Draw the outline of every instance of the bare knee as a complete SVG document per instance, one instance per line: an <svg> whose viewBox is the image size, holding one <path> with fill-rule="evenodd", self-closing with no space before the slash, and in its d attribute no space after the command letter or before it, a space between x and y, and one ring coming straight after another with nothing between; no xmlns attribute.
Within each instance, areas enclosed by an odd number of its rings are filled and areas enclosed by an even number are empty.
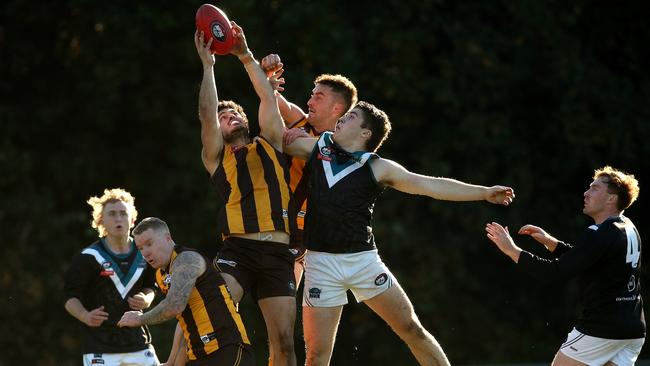
<svg viewBox="0 0 650 366"><path fill-rule="evenodd" d="M294 354L294 341L292 332L286 331L288 332L282 332L277 335L271 342L271 346L275 354L276 351L278 355L290 355Z"/></svg>
<svg viewBox="0 0 650 366"><path fill-rule="evenodd" d="M306 359L305 366L313 366L328 365L329 363L330 354L329 351L321 347L317 347L306 345Z"/></svg>
<svg viewBox="0 0 650 366"><path fill-rule="evenodd" d="M411 318L406 322L395 327L394 326L394 331L402 338L415 339L420 340L429 338L429 334L423 327L419 321L415 318Z"/></svg>

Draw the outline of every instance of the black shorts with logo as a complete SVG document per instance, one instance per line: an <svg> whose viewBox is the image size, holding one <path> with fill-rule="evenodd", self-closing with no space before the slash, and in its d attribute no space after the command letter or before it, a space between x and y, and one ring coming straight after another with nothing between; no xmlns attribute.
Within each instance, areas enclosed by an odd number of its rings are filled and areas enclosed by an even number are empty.
<svg viewBox="0 0 650 366"><path fill-rule="evenodd" d="M250 345L243 344L236 345L227 345L210 354L200 359L188 361L187 366L212 366L216 365L231 366L255 366L256 362L254 354Z"/></svg>
<svg viewBox="0 0 650 366"><path fill-rule="evenodd" d="M212 263L218 271L232 275L239 283L246 292L250 292L255 301L268 297L287 296L296 296L296 288L293 268L295 260L287 244L275 242L253 240L235 237L230 237L223 241L223 245Z"/></svg>
<svg viewBox="0 0 650 366"><path fill-rule="evenodd" d="M303 236L304 230L296 229L292 232L289 247L291 252L294 257L295 262L302 264L304 263L304 258L306 251L303 241Z"/></svg>

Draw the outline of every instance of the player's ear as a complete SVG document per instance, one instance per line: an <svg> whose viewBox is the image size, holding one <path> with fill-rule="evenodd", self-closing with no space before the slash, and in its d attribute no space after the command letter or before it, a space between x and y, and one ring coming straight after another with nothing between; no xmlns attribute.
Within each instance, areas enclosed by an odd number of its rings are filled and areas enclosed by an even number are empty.
<svg viewBox="0 0 650 366"><path fill-rule="evenodd" d="M345 113L345 108L343 103L339 101L335 102L332 108L333 114L339 115L343 116Z"/></svg>
<svg viewBox="0 0 650 366"><path fill-rule="evenodd" d="M618 195L614 194L609 194L608 199L607 197L607 202L616 205L618 200Z"/></svg>

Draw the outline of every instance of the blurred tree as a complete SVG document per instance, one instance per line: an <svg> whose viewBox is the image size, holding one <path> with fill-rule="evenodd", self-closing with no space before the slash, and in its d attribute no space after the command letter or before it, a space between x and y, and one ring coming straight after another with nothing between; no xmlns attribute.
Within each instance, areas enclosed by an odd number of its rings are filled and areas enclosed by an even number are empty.
<svg viewBox="0 0 650 366"><path fill-rule="evenodd" d="M414 2L244 0L216 3L243 27L258 59L271 52L280 53L286 66L286 96L304 107L316 74L343 73L355 82L362 97L388 111L395 131L380 153L418 172L484 184L506 184L515 187L518 199L508 208L479 203L446 203L387 191L377 204L375 225L378 244L384 258L411 297L424 325L438 338L454 364L549 362L578 313L575 283L540 286L523 275L484 238L483 226L493 219L516 228L530 221L571 242L589 221L580 213L582 197L594 168L609 164L634 172L642 184L640 199L627 213L642 232L650 225L644 213L650 204L645 197L645 182L649 182L650 80L644 69L650 62L645 49L650 42L650 27L642 2L569 1L469 2L426 0ZM0 208L0 307L5 331L0 338L0 364L78 365L78 340L75 321L65 313L61 296L62 273L73 253L94 240L86 198L108 187L124 187L134 193L141 218L156 215L168 221L178 242L215 254L220 243L215 219L219 204L200 163L199 123L196 116L200 66L193 47L195 1L106 3L75 0L36 4L20 0L5 0L0 6L0 157L2 198ZM346 307L331 364L411 364L415 361L400 340L363 305ZM233 57L218 57L216 73L220 97L241 102L254 122L258 101L239 63ZM246 301L241 305L262 365L266 356L264 324L253 303ZM152 328L161 360L167 356L173 324ZM297 349L302 360L301 325L296 323ZM532 240L519 240L528 250L541 252Z"/></svg>

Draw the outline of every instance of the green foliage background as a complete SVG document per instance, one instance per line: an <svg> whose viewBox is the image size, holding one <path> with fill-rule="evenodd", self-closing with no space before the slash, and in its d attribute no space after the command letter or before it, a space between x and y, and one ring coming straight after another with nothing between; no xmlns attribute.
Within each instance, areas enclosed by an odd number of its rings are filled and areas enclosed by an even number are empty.
<svg viewBox="0 0 650 366"><path fill-rule="evenodd" d="M280 53L286 67L286 97L304 107L318 73L343 73L356 83L361 98L382 107L391 116L394 132L380 153L418 172L488 185L503 184L516 188L517 200L508 208L481 203L450 203L388 191L376 206L375 231L382 256L410 296L423 324L436 336L454 364L549 362L579 311L575 282L539 285L521 273L486 240L483 227L494 219L514 229L531 222L570 242L590 221L581 214L582 198L594 168L609 164L635 173L642 185L640 200L627 212L644 236L647 230L650 135L649 25L647 8L639 1L458 1L440 0L398 1L239 0L214 3L245 28L250 47L259 58L270 52ZM193 45L194 14L201 1L140 2L68 0L38 4L21 0L5 0L0 7L0 134L0 311L3 327L0 337L0 364L78 365L79 361L77 322L63 310L62 273L73 254L95 239L86 199L108 187L124 187L135 195L140 217L159 216L169 222L177 242L201 248L211 256L218 250L216 215L219 204L201 165L197 98L202 69ZM415 364L407 348L369 309L352 301L344 313L332 365ZM233 56L219 57L215 68L220 96L240 101L254 121L258 102L242 67ZM266 353L264 325L253 303L241 304L262 365ZM159 357L166 358L173 329L171 324L153 328ZM296 323L296 345L302 362L301 323ZM525 249L542 253L530 239L517 239Z"/></svg>

